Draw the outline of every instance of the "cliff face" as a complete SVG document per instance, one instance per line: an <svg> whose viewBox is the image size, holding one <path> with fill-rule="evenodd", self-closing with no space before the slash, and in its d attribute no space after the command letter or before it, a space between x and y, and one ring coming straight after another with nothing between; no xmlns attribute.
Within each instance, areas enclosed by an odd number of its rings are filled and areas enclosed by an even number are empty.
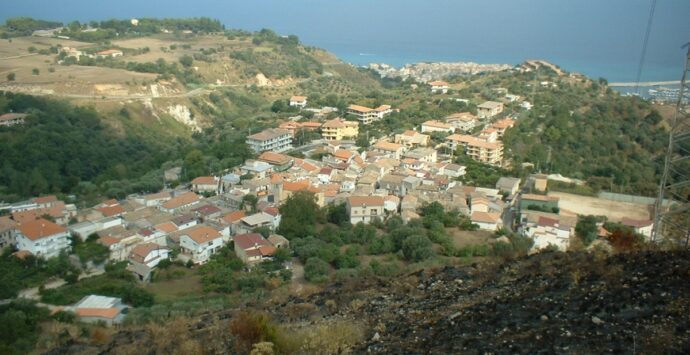
<svg viewBox="0 0 690 355"><path fill-rule="evenodd" d="M286 301L243 307L244 311L264 311L283 329L310 330L348 323L359 327L362 334L353 341L319 351L303 346L300 352L407 353L606 353L687 353L690 347L690 251L676 252L641 252L609 256L581 253L546 253L513 261L477 264L464 267L448 267L435 271L422 271L393 280L364 280L333 284L306 298L291 296ZM203 315L187 324L172 323L164 327L181 339L198 339L197 348L211 353L236 351L237 340L228 330L239 309ZM89 345L72 340L51 353L121 353L144 346L152 353L165 353L170 345L156 338L157 331L150 328L121 330L103 345Z"/></svg>

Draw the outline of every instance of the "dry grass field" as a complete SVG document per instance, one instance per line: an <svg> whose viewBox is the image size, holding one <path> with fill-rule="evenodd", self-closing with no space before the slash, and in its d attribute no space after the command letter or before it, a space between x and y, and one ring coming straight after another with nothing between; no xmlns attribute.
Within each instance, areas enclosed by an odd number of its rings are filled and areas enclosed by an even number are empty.
<svg viewBox="0 0 690 355"><path fill-rule="evenodd" d="M639 204L623 202L618 202L592 197L578 195L560 192L549 192L548 196L555 196L560 198L559 204L561 209L570 211L582 215L590 215L605 216L610 220L615 221L619 221L624 217L643 220L650 219L650 206L646 204Z"/></svg>

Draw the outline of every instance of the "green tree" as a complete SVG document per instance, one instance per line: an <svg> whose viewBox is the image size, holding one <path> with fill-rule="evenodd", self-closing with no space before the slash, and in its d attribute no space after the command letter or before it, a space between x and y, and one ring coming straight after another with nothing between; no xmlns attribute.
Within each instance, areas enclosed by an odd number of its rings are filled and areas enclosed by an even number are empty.
<svg viewBox="0 0 690 355"><path fill-rule="evenodd" d="M598 233L597 220L595 216L590 215L586 216L582 216L579 218L575 228L576 236L582 241L585 246L587 246L597 239Z"/></svg>
<svg viewBox="0 0 690 355"><path fill-rule="evenodd" d="M189 55L183 55L179 60L179 61L185 68L189 68L193 65L193 61L194 61L193 57Z"/></svg>
<svg viewBox="0 0 690 355"><path fill-rule="evenodd" d="M40 70L37 68L33 68L32 70L32 74L37 76L38 75L40 74Z"/></svg>
<svg viewBox="0 0 690 355"><path fill-rule="evenodd" d="M431 257L435 254L434 250L433 250L431 241L425 236L421 235L411 235L404 240L402 244L402 248L403 254L405 258L411 261L417 262L425 260Z"/></svg>
<svg viewBox="0 0 690 355"><path fill-rule="evenodd" d="M14 73L9 73L8 75L7 73L6 79L7 77L7 81L15 81L16 79L16 74Z"/></svg>
<svg viewBox="0 0 690 355"><path fill-rule="evenodd" d="M313 193L305 191L299 191L288 198L284 204L279 208L282 216L280 225L277 232L289 239L298 238L302 238L314 234L314 227L316 223L318 215L320 211Z"/></svg>
<svg viewBox="0 0 690 355"><path fill-rule="evenodd" d="M313 257L308 259L304 267L304 271L305 279L311 282L315 282L319 283L327 280L327 276L330 269L329 264L317 257Z"/></svg>

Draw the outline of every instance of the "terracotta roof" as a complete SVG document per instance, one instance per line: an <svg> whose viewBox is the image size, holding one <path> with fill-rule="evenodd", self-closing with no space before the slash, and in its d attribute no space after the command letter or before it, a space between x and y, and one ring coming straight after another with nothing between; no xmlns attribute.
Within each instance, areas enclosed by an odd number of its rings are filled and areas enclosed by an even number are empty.
<svg viewBox="0 0 690 355"><path fill-rule="evenodd" d="M177 226L172 222L164 222L153 227L156 229L165 233L172 233L178 230Z"/></svg>
<svg viewBox="0 0 690 355"><path fill-rule="evenodd" d="M40 219L31 221L20 224L18 228L22 235L33 241L43 238L52 236L58 234L67 232L66 228L44 219Z"/></svg>
<svg viewBox="0 0 690 355"><path fill-rule="evenodd" d="M372 109L364 106L363 106L352 104L353 105L349 105L348 108L349 110L356 111L362 113L367 113L375 110Z"/></svg>
<svg viewBox="0 0 690 355"><path fill-rule="evenodd" d="M201 177L197 177L191 181L192 184L199 185L217 185L217 180L212 176L199 176Z"/></svg>
<svg viewBox="0 0 690 355"><path fill-rule="evenodd" d="M257 159L266 162L270 164L278 165L282 165L287 164L294 159L294 158L284 154L277 153L270 151L266 151L261 154Z"/></svg>
<svg viewBox="0 0 690 355"><path fill-rule="evenodd" d="M116 317L120 313L120 309L116 308L77 308L75 311L76 315L80 317L99 317L103 318L112 319Z"/></svg>
<svg viewBox="0 0 690 355"><path fill-rule="evenodd" d="M443 81L434 81L427 83L432 86L448 86L449 84L447 82Z"/></svg>
<svg viewBox="0 0 690 355"><path fill-rule="evenodd" d="M248 136L247 139L251 139L256 140L263 141L271 139L290 134L290 132L284 129L278 128L270 128L272 129L267 129L261 132Z"/></svg>
<svg viewBox="0 0 690 355"><path fill-rule="evenodd" d="M98 242L105 246L109 247L119 242L121 240L120 239L115 237L109 236L104 236L99 238Z"/></svg>
<svg viewBox="0 0 690 355"><path fill-rule="evenodd" d="M290 97L290 101L303 101L307 100L307 97L305 96L295 96L297 95Z"/></svg>
<svg viewBox="0 0 690 355"><path fill-rule="evenodd" d="M354 154L355 156L355 153L347 150L343 150L342 149L335 151L334 156L335 157L344 160L348 160L353 157Z"/></svg>
<svg viewBox="0 0 690 355"><path fill-rule="evenodd" d="M541 226L555 227L558 225L559 221L556 219L540 216L537 224Z"/></svg>
<svg viewBox="0 0 690 355"><path fill-rule="evenodd" d="M207 216L221 211L219 208L213 205L207 205L200 207L193 210L193 211L197 212L202 215Z"/></svg>
<svg viewBox="0 0 690 355"><path fill-rule="evenodd" d="M446 119L451 120L458 120L467 122L475 120L477 120L477 117L469 112L463 112L459 113L455 113L450 115L446 117Z"/></svg>
<svg viewBox="0 0 690 355"><path fill-rule="evenodd" d="M162 207L169 209L175 209L192 203L200 200L200 197L193 192L187 192L174 198L162 204Z"/></svg>
<svg viewBox="0 0 690 355"><path fill-rule="evenodd" d="M289 181L284 182L283 186L283 190L286 191L298 191L308 189L311 185L309 181L307 180L301 180L303 181L295 182L287 182Z"/></svg>
<svg viewBox="0 0 690 355"><path fill-rule="evenodd" d="M194 241L198 244L202 244L218 238L223 236L216 230L208 226L200 225L187 229L183 231L183 235L187 235Z"/></svg>
<svg viewBox="0 0 690 355"><path fill-rule="evenodd" d="M378 141L373 147L373 148L381 150L392 151L397 151L397 150L402 148L403 146L399 144L388 142L382 141Z"/></svg>
<svg viewBox="0 0 690 355"><path fill-rule="evenodd" d="M471 218L472 221L487 223L498 223L501 219L500 215L498 213L494 213L480 212L477 211L472 213Z"/></svg>
<svg viewBox="0 0 690 355"><path fill-rule="evenodd" d="M263 210L263 212L264 212L275 217L276 216L280 215L280 212L278 208L272 207L270 207Z"/></svg>
<svg viewBox="0 0 690 355"><path fill-rule="evenodd" d="M347 199L351 206L360 206L364 205L371 206L383 206L384 202L384 198L380 196L352 196Z"/></svg>
<svg viewBox="0 0 690 355"><path fill-rule="evenodd" d="M359 122L351 121L347 121L339 117L325 122L321 127L324 128L343 128L348 126L352 126L352 127L360 125L359 124Z"/></svg>
<svg viewBox="0 0 690 355"><path fill-rule="evenodd" d="M27 114L21 113L5 113L7 114L0 115L0 121L11 120L23 118L27 116Z"/></svg>
<svg viewBox="0 0 690 355"><path fill-rule="evenodd" d="M115 205L117 206L110 206L98 208L98 211L102 213L105 217L110 217L114 216L119 215L125 212L124 208L119 205Z"/></svg>
<svg viewBox="0 0 690 355"><path fill-rule="evenodd" d="M242 234L234 236L233 239L235 246L245 250L252 249L256 246L271 246L270 242L263 238L262 234L254 233L248 233L246 234Z"/></svg>
<svg viewBox="0 0 690 355"><path fill-rule="evenodd" d="M244 210L240 210L238 211L230 212L222 218L227 223L231 224L240 220L246 216L246 212Z"/></svg>
<svg viewBox="0 0 690 355"><path fill-rule="evenodd" d="M389 110L387 109L391 109L391 106L389 105L381 105L376 108L373 110L379 112Z"/></svg>
<svg viewBox="0 0 690 355"><path fill-rule="evenodd" d="M122 51L114 49L108 49L110 50L105 50L97 52L96 54L99 55L111 55L117 53L122 53Z"/></svg>
<svg viewBox="0 0 690 355"><path fill-rule="evenodd" d="M39 204L44 204L58 201L57 197L54 195L48 195L46 196L38 197L33 199L33 202Z"/></svg>
<svg viewBox="0 0 690 355"><path fill-rule="evenodd" d="M323 124L321 122L307 121L306 121L301 123L301 126L306 128L309 129L316 129L322 127Z"/></svg>
<svg viewBox="0 0 690 355"><path fill-rule="evenodd" d="M446 140L454 141L464 143L471 147L477 147L489 149L497 149L503 146L501 142L488 142L472 136L466 135L460 135L454 134L447 137L446 136Z"/></svg>
<svg viewBox="0 0 690 355"><path fill-rule="evenodd" d="M423 123L422 122L422 126L426 126L444 129L453 129L453 127L445 123L435 120L430 120Z"/></svg>
<svg viewBox="0 0 690 355"><path fill-rule="evenodd" d="M161 246L157 244L153 243L143 243L145 244L140 244L134 247L130 253L130 258L135 261L143 264L146 258L152 251L160 249L167 249L167 247Z"/></svg>

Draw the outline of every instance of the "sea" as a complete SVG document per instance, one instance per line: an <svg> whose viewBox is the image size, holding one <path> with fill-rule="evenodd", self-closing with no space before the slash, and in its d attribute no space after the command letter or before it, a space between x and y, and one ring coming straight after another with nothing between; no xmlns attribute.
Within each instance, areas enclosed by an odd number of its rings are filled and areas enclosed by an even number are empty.
<svg viewBox="0 0 690 355"><path fill-rule="evenodd" d="M331 51L343 60L353 64L385 63L396 67L419 62L446 62L469 61L480 63L518 64L528 59L543 59L558 65L567 71L578 72L593 78L604 78L611 82L635 82L642 61L641 81L660 81L679 80L683 71L686 50L680 47L690 40L690 0L580 0L576 1L524 0L283 0L129 0L107 1L81 0L2 0L0 4L0 22L12 17L25 16L67 22L77 20L84 22L114 18L171 17L210 17L218 19L228 28L255 30L270 28L283 35L292 34L299 36L303 43ZM642 49L650 13L653 13L647 48L643 59Z"/></svg>

